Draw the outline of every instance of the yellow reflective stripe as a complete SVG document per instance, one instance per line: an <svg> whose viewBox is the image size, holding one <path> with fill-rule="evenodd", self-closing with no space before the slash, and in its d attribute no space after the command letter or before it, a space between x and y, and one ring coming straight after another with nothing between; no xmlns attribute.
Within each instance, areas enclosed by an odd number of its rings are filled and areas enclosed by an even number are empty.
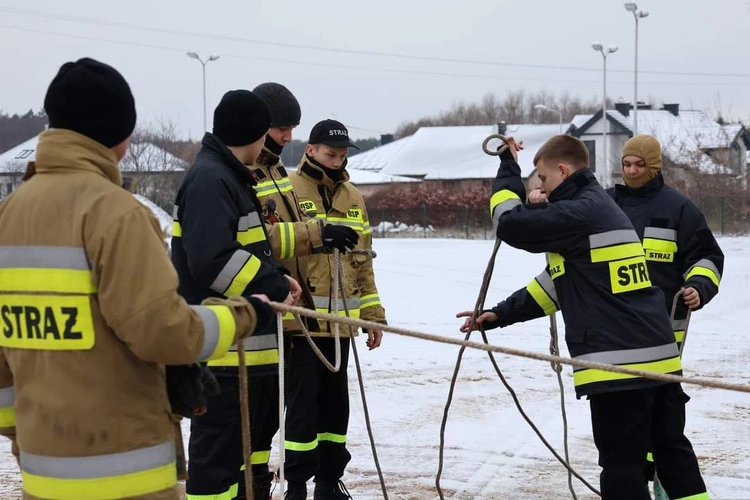
<svg viewBox="0 0 750 500"><path fill-rule="evenodd" d="M694 495L693 495L686 497L682 497L676 498L673 500L710 500L710 498L707 492L703 492L705 493L701 493Z"/></svg>
<svg viewBox="0 0 750 500"><path fill-rule="evenodd" d="M186 500L235 500L239 491L239 484L235 483L225 492L218 494L199 495L193 494L186 494ZM244 470L244 464L243 466L241 470Z"/></svg>
<svg viewBox="0 0 750 500"><path fill-rule="evenodd" d="M493 194L490 201L490 214L492 214L497 206L509 200L514 199L520 201L520 197L512 191L504 189Z"/></svg>
<svg viewBox="0 0 750 500"><path fill-rule="evenodd" d="M304 443L285 440L284 443L285 450L302 452L309 451L316 449L318 445L318 439L316 438L315 440L310 442Z"/></svg>
<svg viewBox="0 0 750 500"><path fill-rule="evenodd" d="M97 290L92 280L92 275L90 270L52 268L0 268L0 287L1 291L26 292L64 293L79 294L94 294Z"/></svg>
<svg viewBox="0 0 750 500"><path fill-rule="evenodd" d="M280 245L280 259L288 259L294 257L296 242L293 223L279 223Z"/></svg>
<svg viewBox="0 0 750 500"><path fill-rule="evenodd" d="M249 366L254 366L278 364L279 360L278 349L267 349L269 350L255 351L245 351L245 363ZM230 351L223 358L208 361L208 366L221 366L225 367L230 366L239 366L239 359L237 351Z"/></svg>
<svg viewBox="0 0 750 500"><path fill-rule="evenodd" d="M674 241L668 241L659 239L645 238L644 237L643 244L644 249L648 249L663 252L677 252L677 243Z"/></svg>
<svg viewBox="0 0 750 500"><path fill-rule="evenodd" d="M648 462L654 462L653 455L651 452L648 452L646 458Z"/></svg>
<svg viewBox="0 0 750 500"><path fill-rule="evenodd" d="M256 276L260 268L262 263L258 257L251 255L251 256L232 280L230 285L224 293L225 296L229 297L242 294L247 286Z"/></svg>
<svg viewBox="0 0 750 500"><path fill-rule="evenodd" d="M242 231L238 231L236 235L236 239L242 246L260 242L266 240L266 237L262 226L258 226Z"/></svg>
<svg viewBox="0 0 750 500"><path fill-rule="evenodd" d="M172 236L175 237L181 237L182 235L182 228L180 222L176 221L174 221L172 225Z"/></svg>
<svg viewBox="0 0 750 500"><path fill-rule="evenodd" d="M574 372L574 384L576 387L592 383L639 378L641 378L635 375L616 373L595 369L585 369ZM672 373L681 370L681 361L678 356L673 358L652 362L618 365L626 368L663 374Z"/></svg>
<svg viewBox="0 0 750 500"><path fill-rule="evenodd" d="M202 306L212 311L215 315L218 322L219 329L218 341L216 347L212 353L208 356L207 360L220 359L224 357L235 339L236 329L236 324L234 316L228 306L210 305L208 306Z"/></svg>
<svg viewBox="0 0 750 500"><path fill-rule="evenodd" d="M360 311L359 307L354 309L349 309L349 316L353 318L360 318ZM316 308L317 312L325 314L333 314L333 311L329 311L327 307L325 308ZM338 316L345 317L346 315L346 311L342 309L338 311ZM324 319L320 321L325 321Z"/></svg>
<svg viewBox="0 0 750 500"><path fill-rule="evenodd" d="M709 278L718 288L720 285L720 279L718 275L711 269L705 267L697 266L693 266L686 276L685 281L689 279L694 276L703 276Z"/></svg>
<svg viewBox="0 0 750 500"><path fill-rule="evenodd" d="M535 278L527 285L526 289L535 301L542 309L545 315L549 315L553 313L557 310L557 306L552 299L538 282Z"/></svg>
<svg viewBox="0 0 750 500"><path fill-rule="evenodd" d="M685 330L678 330L674 332L676 342L678 342L680 343L684 341L685 337Z"/></svg>
<svg viewBox="0 0 750 500"><path fill-rule="evenodd" d="M378 306L382 304L379 296L376 292L375 294L370 294L364 295L360 297L360 309L364 309L370 307Z"/></svg>
<svg viewBox="0 0 750 500"><path fill-rule="evenodd" d="M16 425L15 410L13 406L6 407L0 408L0 428L6 428L13 427Z"/></svg>
<svg viewBox="0 0 750 500"><path fill-rule="evenodd" d="M643 246L639 243L628 243L624 244L601 248L591 248L591 261L595 263L600 262L606 262L624 259L644 255Z"/></svg>
<svg viewBox="0 0 750 500"><path fill-rule="evenodd" d="M285 313L284 313L282 317L282 320L286 321L287 320L295 320L294 314L289 312Z"/></svg>
<svg viewBox="0 0 750 500"><path fill-rule="evenodd" d="M174 487L177 482L177 471L175 462L148 470L127 474L89 479L67 479L44 477L22 471L23 490L27 494L50 500L113 500L154 493Z"/></svg>
<svg viewBox="0 0 750 500"><path fill-rule="evenodd" d="M346 435L342 435L333 433L318 433L318 441L325 441L337 443L342 444L346 443Z"/></svg>
<svg viewBox="0 0 750 500"><path fill-rule="evenodd" d="M270 460L271 450L266 450L264 451L255 451L251 453L251 464L256 465L267 464Z"/></svg>

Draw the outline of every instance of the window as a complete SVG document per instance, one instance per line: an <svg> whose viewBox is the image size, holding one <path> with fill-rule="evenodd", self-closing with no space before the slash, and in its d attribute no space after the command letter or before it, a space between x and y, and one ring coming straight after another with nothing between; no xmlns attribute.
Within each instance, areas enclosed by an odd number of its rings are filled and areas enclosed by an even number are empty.
<svg viewBox="0 0 750 500"><path fill-rule="evenodd" d="M32 155L34 153L34 149L26 149L21 151L20 151L18 155L14 158L17 159L25 159Z"/></svg>
<svg viewBox="0 0 750 500"><path fill-rule="evenodd" d="M594 172L596 172L596 141L592 140L585 140L584 143L588 151L589 159L589 168Z"/></svg>

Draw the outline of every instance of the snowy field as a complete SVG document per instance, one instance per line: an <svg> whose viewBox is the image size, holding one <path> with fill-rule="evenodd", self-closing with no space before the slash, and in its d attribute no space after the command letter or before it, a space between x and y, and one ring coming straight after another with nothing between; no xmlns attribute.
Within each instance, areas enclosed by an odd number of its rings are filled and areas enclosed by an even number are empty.
<svg viewBox="0 0 750 500"><path fill-rule="evenodd" d="M566 473L522 420L483 352L466 351L446 434L446 456L442 485L448 499L569 499ZM374 432L391 499L437 499L434 483L438 460L439 426L458 349L454 346L430 343L386 333L382 348L367 353L362 340L358 339ZM460 338L456 312L473 306L492 247L491 241L380 239L375 241L377 282L390 324ZM750 238L724 238L719 241L728 257L721 291L713 303L692 317L684 362L686 375L717 378L738 383L750 383L750 337L747 324L750 299ZM713 500L750 499L750 395L685 386L692 399L688 406L688 434L697 452ZM500 355L497 360L531 418L561 454L563 433L557 381L548 363ZM381 499L379 485L370 452L352 358L349 369L352 405L349 444L353 457L344 479L355 500ZM566 366L564 376L569 425L571 462L581 475L598 488L597 455L591 436L587 401L574 398L571 369ZM526 283L544 267L543 257L502 247L487 302L495 303ZM542 352L548 352L548 320L542 319L489 333L492 343ZM0 499L20 499L20 479L6 440L0 444ZM580 500L597 498L579 483L574 484ZM271 462L276 463L276 449Z"/></svg>

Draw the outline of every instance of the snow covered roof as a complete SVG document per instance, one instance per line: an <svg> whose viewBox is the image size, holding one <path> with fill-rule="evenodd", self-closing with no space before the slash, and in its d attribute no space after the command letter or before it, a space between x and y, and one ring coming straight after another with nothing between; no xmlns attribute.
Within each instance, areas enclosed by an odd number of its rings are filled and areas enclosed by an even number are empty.
<svg viewBox="0 0 750 500"><path fill-rule="evenodd" d="M145 172L184 171L188 163L152 143L142 143L140 144L132 144L125 157L120 164L120 170L124 172L140 171ZM38 135L0 155L0 173L24 173L28 163L35 160L37 146L39 139ZM138 164L142 168L135 168ZM139 158L137 163L135 157Z"/></svg>
<svg viewBox="0 0 750 500"><path fill-rule="evenodd" d="M696 166L702 171L708 173L731 173L731 170L716 163L706 154L706 150L728 148L742 129L741 125L722 126L701 110L679 110L677 115L667 110L658 110L638 109L638 133L656 136L662 146L662 153L675 163ZM632 134L634 122L632 113L627 116L616 110L607 110L607 116ZM595 114L575 135L583 136L591 125L601 118L601 113Z"/></svg>
<svg viewBox="0 0 750 500"><path fill-rule="evenodd" d="M578 114L580 115L575 115L573 119L570 124L571 125L577 129L581 127L591 119L594 115L590 114Z"/></svg>
<svg viewBox="0 0 750 500"><path fill-rule="evenodd" d="M350 182L355 185L363 186L368 185L376 185L394 183L410 183L419 182L421 180L407 177L391 175L371 170L352 169L349 162L346 169L350 176ZM285 167L288 172L295 171L297 167ZM355 158L353 157L348 162Z"/></svg>
<svg viewBox="0 0 750 500"><path fill-rule="evenodd" d="M354 156L350 160L350 172L359 169L361 165L371 169L381 165L380 172L384 174L422 178L426 180L447 179L485 179L494 178L498 167L498 159L483 153L481 146L486 137L497 132L497 125L481 126L422 127L414 135ZM551 137L558 134L560 130L558 124L545 124L539 125L525 124L523 125L507 125L506 136L512 136L524 141L524 150L520 152L519 157L523 177L527 177L534 172L532 161L539 148Z"/></svg>

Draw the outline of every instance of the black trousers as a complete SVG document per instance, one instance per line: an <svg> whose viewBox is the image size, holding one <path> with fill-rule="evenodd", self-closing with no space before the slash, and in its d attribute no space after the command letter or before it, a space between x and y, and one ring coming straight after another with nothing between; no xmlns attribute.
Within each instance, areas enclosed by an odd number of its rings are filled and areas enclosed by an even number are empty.
<svg viewBox="0 0 750 500"><path fill-rule="evenodd" d="M650 500L647 484L644 480L644 458L651 444L658 475L663 486L670 498L678 499L707 493L692 446L684 433L685 419L685 403L689 399L678 384L667 384L656 387L590 396L590 404L594 439L599 452L599 464L602 468L600 479L602 500Z"/></svg>
<svg viewBox="0 0 750 500"><path fill-rule="evenodd" d="M207 413L192 419L189 447L188 478L186 484L187 500L193 495L212 495L229 494L228 498L244 498L245 487L243 465L239 392L239 382L236 368L211 368L219 381L221 392L219 397L209 400ZM248 376L249 405L251 424L251 437L253 473L254 478L268 476L268 463L273 437L279 429L278 415L279 381L277 375Z"/></svg>
<svg viewBox="0 0 750 500"><path fill-rule="evenodd" d="M317 357L305 338L294 336L288 349L287 380L287 407L285 431L286 477L289 481L304 482L311 478L336 480L342 477L351 456L346 447L346 438L349 416L349 403L347 371L350 342L348 338L341 338L341 369L336 373L330 372ZM315 343L330 362L334 363L334 338L314 338Z"/></svg>

